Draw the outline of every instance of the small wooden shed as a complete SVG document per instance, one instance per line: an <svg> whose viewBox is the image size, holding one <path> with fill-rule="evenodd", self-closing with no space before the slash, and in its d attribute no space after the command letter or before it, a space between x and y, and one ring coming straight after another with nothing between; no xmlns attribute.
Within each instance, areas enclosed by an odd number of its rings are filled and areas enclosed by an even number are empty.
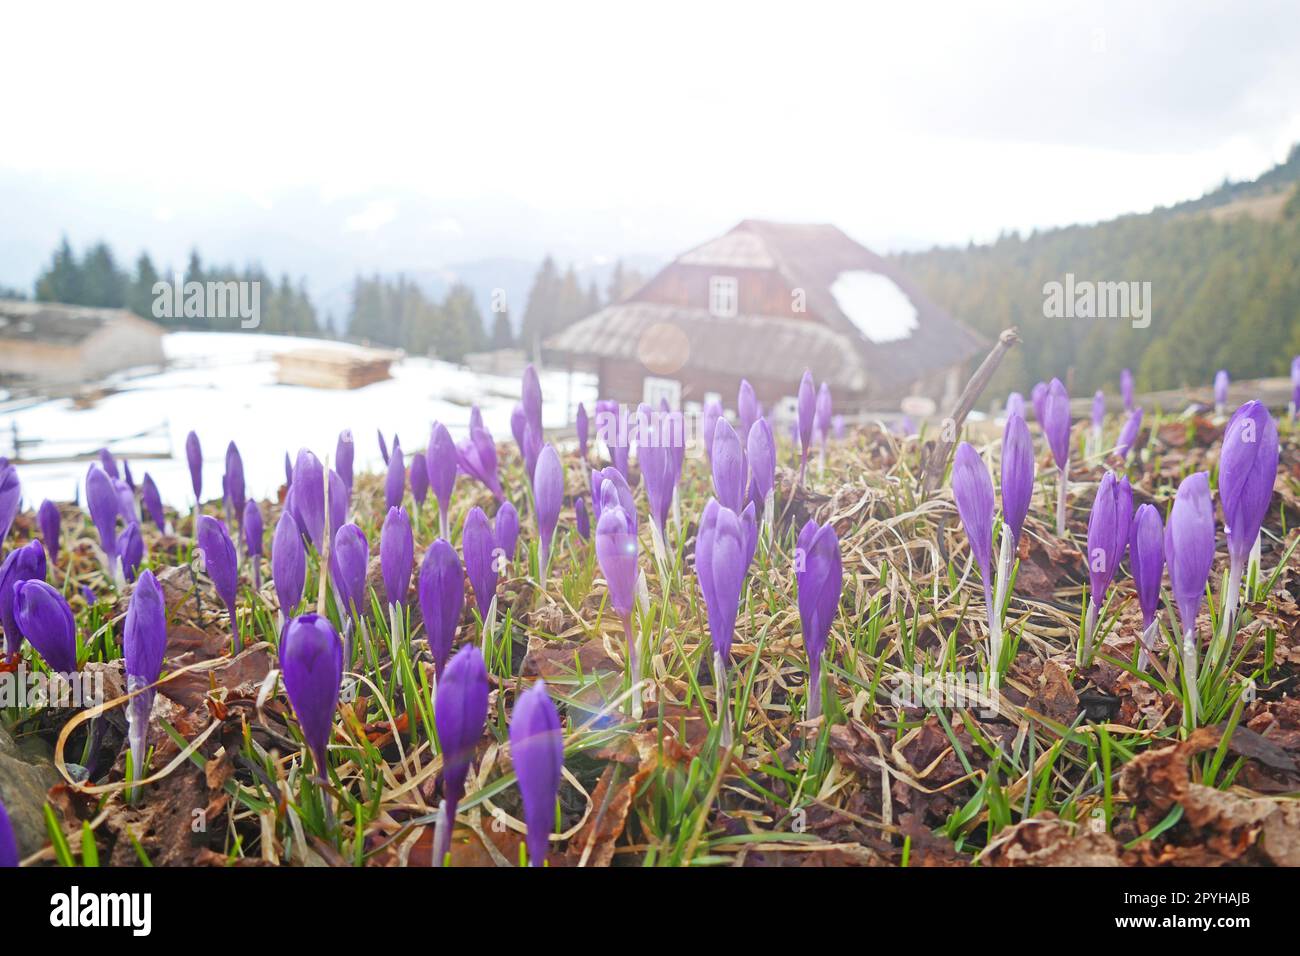
<svg viewBox="0 0 1300 956"><path fill-rule="evenodd" d="M161 342L165 332L161 327L124 309L87 307L55 303L18 300L0 300L0 378L23 384L46 384L69 385L94 382L114 372L137 367L160 367L166 362Z"/></svg>

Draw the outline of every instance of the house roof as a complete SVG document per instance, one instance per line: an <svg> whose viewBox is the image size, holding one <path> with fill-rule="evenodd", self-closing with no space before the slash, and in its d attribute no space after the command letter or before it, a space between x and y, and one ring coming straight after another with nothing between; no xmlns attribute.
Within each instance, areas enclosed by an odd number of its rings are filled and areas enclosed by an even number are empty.
<svg viewBox="0 0 1300 956"><path fill-rule="evenodd" d="M866 375L847 337L825 325L787 318L749 315L720 318L710 315L707 310L628 300L606 308L570 326L548 340L547 347L559 351L598 358L631 359L640 361L653 374L671 375L684 366L730 376L782 380L790 378L792 369L813 368L834 387L855 391L867 386Z"/></svg>
<svg viewBox="0 0 1300 956"><path fill-rule="evenodd" d="M0 300L0 340L34 342L63 346L76 346L109 324L122 321L152 325L124 309L86 307L56 303L19 300Z"/></svg>
<svg viewBox="0 0 1300 956"><path fill-rule="evenodd" d="M570 354L637 359L639 336L657 320L678 325L692 343L690 365L741 375L760 375L759 368L771 367L774 378L794 378L806 367L835 384L832 372L848 387L902 389L922 378L971 358L988 347L982 338L930 300L896 267L829 224L787 224L745 219L730 231L683 254L668 266L776 270L790 289L804 290L809 318L757 315L720 320L702 308L690 309L652 303L653 281L623 303L605 309L550 338L546 346ZM873 327L873 310L900 306L907 314ZM717 342L716 353L694 347L694 342ZM857 299L845 293L856 289Z"/></svg>

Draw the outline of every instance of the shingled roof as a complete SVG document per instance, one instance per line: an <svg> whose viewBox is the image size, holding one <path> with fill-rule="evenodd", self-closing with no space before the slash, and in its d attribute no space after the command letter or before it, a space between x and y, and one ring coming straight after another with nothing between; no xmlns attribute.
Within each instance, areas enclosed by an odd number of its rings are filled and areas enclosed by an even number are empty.
<svg viewBox="0 0 1300 956"><path fill-rule="evenodd" d="M572 355L645 361L646 334L653 331L679 341L678 329L689 343L689 365L731 375L761 375L765 370L782 379L809 367L833 384L855 390L864 388L898 390L932 374L970 359L985 348L983 339L930 300L891 264L828 224L784 224L746 219L728 232L683 254L664 270L679 266L776 271L788 287L805 291L808 318L754 314L720 319L701 309L650 301L654 281L622 303L614 304L558 333L546 342L547 348ZM890 340L873 341L845 310L832 289L843 276L869 274L889 280L892 294L906 296L915 312L915 322L907 332Z"/></svg>
<svg viewBox="0 0 1300 956"><path fill-rule="evenodd" d="M124 318L133 321L141 321L125 309L97 308L20 300L0 300L0 340L36 342L62 346L76 346L108 324Z"/></svg>

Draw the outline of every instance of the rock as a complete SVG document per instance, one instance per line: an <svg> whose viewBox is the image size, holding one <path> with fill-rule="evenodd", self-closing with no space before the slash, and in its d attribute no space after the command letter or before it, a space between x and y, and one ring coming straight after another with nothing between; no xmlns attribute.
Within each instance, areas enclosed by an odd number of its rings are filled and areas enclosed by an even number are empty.
<svg viewBox="0 0 1300 956"><path fill-rule="evenodd" d="M18 843L20 855L24 857L42 849L48 843L43 812L47 791L58 781L58 775L42 743L34 740L17 743L7 729L0 725L0 798L5 806Z"/></svg>

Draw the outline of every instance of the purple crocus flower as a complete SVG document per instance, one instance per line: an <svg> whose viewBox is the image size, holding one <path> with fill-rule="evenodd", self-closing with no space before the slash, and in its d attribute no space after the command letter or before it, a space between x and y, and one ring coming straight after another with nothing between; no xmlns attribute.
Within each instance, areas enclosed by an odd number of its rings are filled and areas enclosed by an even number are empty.
<svg viewBox="0 0 1300 956"><path fill-rule="evenodd" d="M261 559L263 555L263 547L264 525L260 509L256 501L249 499L245 505L241 522L246 552L249 556L252 569L254 591L260 591L261 583Z"/></svg>
<svg viewBox="0 0 1300 956"><path fill-rule="evenodd" d="M1010 529L1012 550L1019 541L1032 496L1035 473L1035 461L1031 437L1027 425L1021 415L1012 413L1007 420L1004 430L1001 465L1001 489L1004 521Z"/></svg>
<svg viewBox="0 0 1300 956"><path fill-rule="evenodd" d="M291 488L294 518L319 553L323 550L326 521L324 495L324 470L320 460L309 450L304 448L299 451L293 470L293 482Z"/></svg>
<svg viewBox="0 0 1300 956"><path fill-rule="evenodd" d="M745 489L745 465L739 437L725 418L720 418L716 425L713 444L712 473L714 491L721 505L736 514L741 510Z"/></svg>
<svg viewBox="0 0 1300 956"><path fill-rule="evenodd" d="M346 522L350 496L346 485L339 474L332 469L329 473L329 486L328 507L329 519L326 533L332 536Z"/></svg>
<svg viewBox="0 0 1300 956"><path fill-rule="evenodd" d="M495 516L494 535L496 545L506 563L513 561L516 553L520 526L518 514L511 502L504 502Z"/></svg>
<svg viewBox="0 0 1300 956"><path fill-rule="evenodd" d="M587 461L588 457L589 433L589 418L584 404L580 402L576 414L576 426L579 456L582 461Z"/></svg>
<svg viewBox="0 0 1300 956"><path fill-rule="evenodd" d="M289 624L279 648L280 663L285 690L298 721L303 737L312 753L317 778L323 781L328 770L327 747L338 702L343 670L343 650L340 638L327 618L314 614L307 614L293 619Z"/></svg>
<svg viewBox="0 0 1300 956"><path fill-rule="evenodd" d="M128 607L122 641L128 692L134 694L128 704L129 740L135 778L145 776L145 759L149 720L156 691L149 686L157 681L161 671L167 643L166 610L163 591L152 571L145 570L134 585Z"/></svg>
<svg viewBox="0 0 1300 956"><path fill-rule="evenodd" d="M1095 392L1091 408L1091 423L1094 429L1100 429L1104 422L1106 406L1105 405L1105 396L1103 391L1099 389Z"/></svg>
<svg viewBox="0 0 1300 956"><path fill-rule="evenodd" d="M1025 414L1025 403L1023 395L1017 391L1013 391L1008 395L1005 405L1005 413L1008 418L1017 414L1024 418Z"/></svg>
<svg viewBox="0 0 1300 956"><path fill-rule="evenodd" d="M1121 394L1125 410L1131 412L1134 407L1134 378L1130 369L1126 368L1120 372L1120 386Z"/></svg>
<svg viewBox="0 0 1300 956"><path fill-rule="evenodd" d="M1046 382L1040 381L1031 389L1031 403L1034 409L1036 420L1042 428L1045 420L1045 407L1048 390L1048 386Z"/></svg>
<svg viewBox="0 0 1300 956"><path fill-rule="evenodd" d="M465 780L475 751L484 731L488 710L489 687L487 671L481 653L475 645L467 645L460 650L439 677L435 708L435 722L442 761L441 782L444 803L435 836L434 863L440 866L446 857L458 805L465 792ZM434 544L444 544L450 552L450 546L440 540Z"/></svg>
<svg viewBox="0 0 1300 956"><path fill-rule="evenodd" d="M805 370L798 389L797 404L798 435L801 454L799 483L802 487L811 442L814 422L816 401L816 390L811 370Z"/></svg>
<svg viewBox="0 0 1300 956"><path fill-rule="evenodd" d="M0 466L0 550L17 515L21 500L21 486L16 467L5 460Z"/></svg>
<svg viewBox="0 0 1300 956"><path fill-rule="evenodd" d="M124 460L122 469L123 471L123 479L132 490L134 492L136 488L136 484L128 461Z"/></svg>
<svg viewBox="0 0 1300 956"><path fill-rule="evenodd" d="M385 489L386 508L390 509L401 506L405 491L405 461L400 445L395 441L389 457Z"/></svg>
<svg viewBox="0 0 1300 956"><path fill-rule="evenodd" d="M957 509L968 537L972 553L983 576L987 602L991 608L991 574L992 530L994 510L994 493L988 469L978 452L967 442L962 442L956 452L952 473L953 493Z"/></svg>
<svg viewBox="0 0 1300 956"><path fill-rule="evenodd" d="M457 458L460 469L472 478L481 482L491 491L498 501L503 501L504 497L497 473L497 454L492 435L484 428L472 428L469 437L457 445Z"/></svg>
<svg viewBox="0 0 1300 956"><path fill-rule="evenodd" d="M443 538L450 539L449 524L450 502L457 474L457 451L456 446L447 428L439 422L435 422L432 427L430 439L426 453L426 464L430 488L438 503L441 532Z"/></svg>
<svg viewBox="0 0 1300 956"><path fill-rule="evenodd" d="M107 447L102 447L99 452L99 457L101 466L110 477L116 480L120 478L120 473L115 458L112 453Z"/></svg>
<svg viewBox="0 0 1300 956"><path fill-rule="evenodd" d="M116 575L116 526L121 504L111 479L98 465L92 465L88 471L85 484L88 509L99 536L101 547L105 554L111 571Z"/></svg>
<svg viewBox="0 0 1300 956"><path fill-rule="evenodd" d="M464 605L465 595L465 575L459 557L448 542L440 538L434 541L427 550L421 565L417 583L418 597L441 694L443 670L449 656Z"/></svg>
<svg viewBox="0 0 1300 956"><path fill-rule="evenodd" d="M225 474L223 480L224 495L228 514L241 521L246 499L243 461L235 443L231 440L226 451L225 464Z"/></svg>
<svg viewBox="0 0 1300 956"><path fill-rule="evenodd" d="M381 570L389 606L397 605L405 607L414 565L414 544L410 521L404 509L395 506L390 507L381 531L380 550ZM395 446L392 457L397 458L398 450Z"/></svg>
<svg viewBox="0 0 1300 956"><path fill-rule="evenodd" d="M187 436L185 445L187 461L191 478L191 483L196 503L201 502L202 482L202 453L200 443L197 435L194 431L190 431Z"/></svg>
<svg viewBox="0 0 1300 956"><path fill-rule="evenodd" d="M1235 613L1242 574L1259 536L1270 504L1279 464L1279 435L1277 425L1265 406L1253 400L1242 405L1233 415L1226 427L1220 456L1218 484L1230 560L1229 589L1225 604L1225 617L1229 622Z"/></svg>
<svg viewBox="0 0 1300 956"><path fill-rule="evenodd" d="M124 579L128 583L134 581L138 570L144 556L144 546L139 525L133 522L127 524L124 529L119 535L116 544L116 551L118 555Z"/></svg>
<svg viewBox="0 0 1300 956"><path fill-rule="evenodd" d="M564 495L564 473L558 454L552 445L548 444L539 451L533 483L536 514L539 532L539 561L541 577L544 581L548 567L552 543Z"/></svg>
<svg viewBox="0 0 1300 956"><path fill-rule="evenodd" d="M339 435L336 446L334 469L338 472L350 494L353 486L354 468L355 444L352 432L348 429L344 429Z"/></svg>
<svg viewBox="0 0 1300 956"><path fill-rule="evenodd" d="M20 863L20 855L15 835L6 809L2 801L0 803L0 868L17 868Z"/></svg>
<svg viewBox="0 0 1300 956"><path fill-rule="evenodd" d="M1214 401L1217 410L1221 412L1226 405L1228 400L1228 393L1230 382L1230 378L1228 372L1224 369L1220 369L1215 375L1213 388L1214 392Z"/></svg>
<svg viewBox="0 0 1300 956"><path fill-rule="evenodd" d="M656 549L662 553L670 510L681 472L681 463L672 444L674 438L671 419L663 413L657 413L644 404L639 407L638 458L645 486L651 519L659 538Z"/></svg>
<svg viewBox="0 0 1300 956"><path fill-rule="evenodd" d="M198 549L202 551L204 568L226 606L237 643L239 639L235 606L238 580L237 573L237 556L233 542L224 523L212 516L204 515L199 520L196 541Z"/></svg>
<svg viewBox="0 0 1300 956"><path fill-rule="evenodd" d="M74 672L77 668L76 628L72 612L63 596L46 582L39 580L26 580L14 586L13 613L21 633L46 662L52 672L63 674Z"/></svg>
<svg viewBox="0 0 1300 956"><path fill-rule="evenodd" d="M528 420L540 434L542 429L542 393L538 374L534 366L530 362L525 368L522 376L521 395L522 406Z"/></svg>
<svg viewBox="0 0 1300 956"><path fill-rule="evenodd" d="M712 459L713 444L717 421L725 415L721 402L716 399L712 399L705 402L703 410L703 436L705 444L706 459L711 463Z"/></svg>
<svg viewBox="0 0 1300 956"><path fill-rule="evenodd" d="M1068 393L1059 379L1054 378L1048 388L1043 402L1042 425L1055 462L1059 470L1057 513L1057 534L1062 537L1065 532L1065 508L1067 495L1070 454L1070 407Z"/></svg>
<svg viewBox="0 0 1300 956"><path fill-rule="evenodd" d="M283 463L285 478L285 485L286 489L291 487L293 479L293 464L287 451L284 456L284 463Z"/></svg>
<svg viewBox="0 0 1300 956"><path fill-rule="evenodd" d="M547 855L563 766L564 746L559 717L544 681L540 680L517 697L509 729L512 761L523 801L529 862L531 866L544 866Z"/></svg>
<svg viewBox="0 0 1300 956"><path fill-rule="evenodd" d="M1137 510L1133 519L1129 541L1129 564L1143 618L1143 628L1138 666L1143 671L1153 651L1155 631L1154 626L1159 605L1161 581L1164 569L1163 528L1159 512L1153 504L1142 504Z"/></svg>
<svg viewBox="0 0 1300 956"><path fill-rule="evenodd" d="M150 474L146 473L141 483L141 497L145 508L150 518L161 532L166 530L166 518L160 495L155 483Z"/></svg>
<svg viewBox="0 0 1300 956"><path fill-rule="evenodd" d="M481 508L475 507L467 514L462 531L462 550L466 574L471 584L480 619L487 627L498 580L498 568L494 553L497 546L488 518Z"/></svg>
<svg viewBox="0 0 1300 956"><path fill-rule="evenodd" d="M1135 407L1130 412L1121 430L1115 450L1117 455L1126 460L1140 432L1143 415L1143 408Z"/></svg>
<svg viewBox="0 0 1300 956"><path fill-rule="evenodd" d="M740 427L739 432L742 437L747 436L751 427L760 415L759 404L754 389L747 379L742 379L738 390L737 403L737 416Z"/></svg>
<svg viewBox="0 0 1300 956"><path fill-rule="evenodd" d="M306 577L306 555L301 535L293 517L286 509L279 518L272 541L271 564L271 574L278 601L283 623L293 616L302 600Z"/></svg>
<svg viewBox="0 0 1300 956"><path fill-rule="evenodd" d="M584 541L590 539L590 518L585 497L579 496L574 500L575 520L575 524L579 535Z"/></svg>
<svg viewBox="0 0 1300 956"><path fill-rule="evenodd" d="M1113 472L1107 471L1100 482L1089 517L1087 537L1087 563L1090 582L1090 599L1085 636L1084 660L1088 660L1087 653L1099 611L1104 605L1107 593L1127 547L1132 521L1132 496L1127 477L1117 480Z"/></svg>
<svg viewBox="0 0 1300 956"><path fill-rule="evenodd" d="M386 440L381 429L377 429L378 442L383 463L387 466L390 458L390 454Z"/></svg>
<svg viewBox="0 0 1300 956"><path fill-rule="evenodd" d="M821 665L831 626L838 612L843 586L843 568L838 538L831 523L820 526L810 518L800 531L796 544L803 559L796 567L797 598L804 644L809 660L809 682L808 719L815 719L821 713Z"/></svg>
<svg viewBox="0 0 1300 956"><path fill-rule="evenodd" d="M1190 725L1195 726L1199 699L1197 689L1197 656L1196 619L1213 564L1215 548L1215 522L1207 472L1196 472L1183 480L1179 487L1165 528L1164 551L1173 595L1182 634L1182 653L1187 692L1185 703Z"/></svg>
<svg viewBox="0 0 1300 956"><path fill-rule="evenodd" d="M608 587L610 603L622 621L628 646L628 661L633 683L639 682L639 663L632 623L639 572L637 559L638 547L635 522L617 501L617 495L612 482L606 481L602 490L606 497L598 519L595 535L595 547L597 560ZM640 718L640 693L632 697L633 717Z"/></svg>
<svg viewBox="0 0 1300 956"><path fill-rule="evenodd" d="M830 436L830 425L833 414L833 401L831 391L828 383L823 382L820 386L817 395L814 417L814 432L819 438L824 447Z"/></svg>
<svg viewBox="0 0 1300 956"><path fill-rule="evenodd" d="M48 560L51 565L57 563L60 547L61 516L58 506L48 499L43 501L38 511L37 517Z"/></svg>
<svg viewBox="0 0 1300 956"><path fill-rule="evenodd" d="M747 458L749 470L749 484L751 501L759 508L763 509L764 522L770 521L772 517L768 513L768 503L775 490L776 447L771 427L765 417L759 417L749 431L747 441Z"/></svg>
<svg viewBox="0 0 1300 956"><path fill-rule="evenodd" d="M716 498L710 498L703 511L697 535L695 554L695 566L705 604L716 661L724 673L730 660L730 651L747 565L744 557L748 549L739 518L734 511L720 504Z"/></svg>
<svg viewBox="0 0 1300 956"><path fill-rule="evenodd" d="M125 481L118 479L112 482L118 500L119 514L126 523L139 523L139 517L137 512L134 494Z"/></svg>
<svg viewBox="0 0 1300 956"><path fill-rule="evenodd" d="M517 403L512 407L510 419L510 427L512 435L522 460L527 457L525 433L528 425L528 417L521 403Z"/></svg>
<svg viewBox="0 0 1300 956"><path fill-rule="evenodd" d="M330 557L330 574L337 598L343 610L341 617L358 618L368 609L366 580L369 558L368 543L362 529L352 522L341 526L335 534Z"/></svg>
<svg viewBox="0 0 1300 956"><path fill-rule="evenodd" d="M416 454L412 458L409 468L409 478L412 495L415 501L417 510L421 509L429 491L429 480L427 468L427 459L425 455Z"/></svg>
<svg viewBox="0 0 1300 956"><path fill-rule="evenodd" d="M635 531L637 523L637 515L632 492L623 475L617 468L611 466L603 470L599 469L592 471L593 515L598 525L600 516L607 504L612 503L616 504L624 510Z"/></svg>
<svg viewBox="0 0 1300 956"><path fill-rule="evenodd" d="M40 542L33 541L10 552L0 565L0 625L4 629L6 654L12 656L20 650L23 635L13 611L15 589L21 583L30 580L44 580L47 569L45 551Z"/></svg>

